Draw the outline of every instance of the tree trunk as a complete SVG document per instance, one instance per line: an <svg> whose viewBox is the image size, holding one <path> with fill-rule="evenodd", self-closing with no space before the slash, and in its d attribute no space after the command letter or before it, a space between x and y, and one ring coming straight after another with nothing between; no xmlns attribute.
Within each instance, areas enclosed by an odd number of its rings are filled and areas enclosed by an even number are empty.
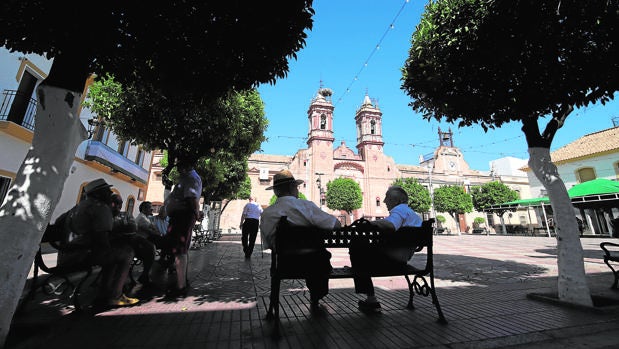
<svg viewBox="0 0 619 349"><path fill-rule="evenodd" d="M15 180L0 211L0 243L3 247L0 251L0 348L4 345L11 321L21 295L37 249L44 231L60 197L78 146L86 137L86 132L77 115L82 94L46 85L40 85L37 90L38 100L35 128L32 145L17 173Z"/></svg>
<svg viewBox="0 0 619 349"><path fill-rule="evenodd" d="M566 302L588 306L593 306L589 288L587 284L584 266L584 257L574 210L569 197L564 183L558 175L557 167L550 161L550 153L549 148L542 148L534 147L529 149L530 156L529 165L533 172L547 190L554 214L556 230L558 261L558 293L559 299Z"/></svg>

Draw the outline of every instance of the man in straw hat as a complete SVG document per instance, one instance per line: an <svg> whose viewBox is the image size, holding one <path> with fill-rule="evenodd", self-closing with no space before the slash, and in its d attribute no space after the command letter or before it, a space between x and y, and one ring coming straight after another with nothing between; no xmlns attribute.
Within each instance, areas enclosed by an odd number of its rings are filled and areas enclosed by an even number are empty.
<svg viewBox="0 0 619 349"><path fill-rule="evenodd" d="M112 191L110 189L111 185L101 178L92 181L83 188L86 198L77 205L75 213L71 219L71 230L76 234L76 238L71 241L71 245L87 248L92 251L92 263L102 266L102 281L100 287L99 301L108 306L126 306L138 303L139 299L127 297L123 293L123 287L128 276L134 255L132 248L126 244L110 244L110 234L113 228L113 216L111 206Z"/></svg>
<svg viewBox="0 0 619 349"><path fill-rule="evenodd" d="M311 201L298 199L298 185L302 184L303 180L296 180L289 170L282 170L273 177L273 185L265 189L273 190L277 198L276 202L264 210L261 216L260 223L261 236L265 248L274 250L274 234L280 217L286 216L290 224L295 226L312 227L325 230L332 230L340 227L340 223L336 217L323 211ZM305 280L310 293L312 309L318 309L318 301L328 293L328 280L326 276L332 269L330 262L331 254L324 247L302 257L289 262L295 268L309 268L317 274Z"/></svg>

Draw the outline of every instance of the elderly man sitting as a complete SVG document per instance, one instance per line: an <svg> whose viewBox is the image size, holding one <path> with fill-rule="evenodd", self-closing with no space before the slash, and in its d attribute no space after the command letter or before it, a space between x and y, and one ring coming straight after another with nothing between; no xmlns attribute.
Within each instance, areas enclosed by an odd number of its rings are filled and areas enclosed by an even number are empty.
<svg viewBox="0 0 619 349"><path fill-rule="evenodd" d="M309 227L325 230L339 229L340 224L336 217L323 211L311 201L298 199L298 185L302 184L303 180L296 180L290 171L282 170L274 176L273 186L266 188L268 190L273 189L277 199L275 203L264 210L261 216L260 225L262 240L266 248L274 250L274 234L278 223L281 217L286 216L290 224L294 226ZM291 267L315 271L315 275L305 280L309 290L312 309L317 309L319 300L328 294L328 274L332 268L330 262L331 254L323 247L310 254L290 260Z"/></svg>
<svg viewBox="0 0 619 349"><path fill-rule="evenodd" d="M390 269L394 267L399 267L406 264L412 255L412 251L407 248L374 248L367 245L352 245L349 251L352 265L355 275L354 280L356 293L362 293L367 295L367 299L359 301L360 310L372 312L381 312L381 307L375 296L373 284L370 275L372 270ZM421 217L408 206L408 196L405 190L398 186L390 186L386 192L384 201L389 211L389 216L383 219L370 222L374 225L378 227L383 231L389 231L394 232L403 227L417 227L421 226L423 221Z"/></svg>

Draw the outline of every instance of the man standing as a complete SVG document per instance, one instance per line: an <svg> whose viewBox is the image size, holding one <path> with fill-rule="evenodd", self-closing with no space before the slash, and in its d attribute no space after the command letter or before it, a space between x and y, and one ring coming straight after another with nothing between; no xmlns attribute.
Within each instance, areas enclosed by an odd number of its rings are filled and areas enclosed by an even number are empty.
<svg viewBox="0 0 619 349"><path fill-rule="evenodd" d="M165 237L166 241L166 245L174 256L177 281L175 287L168 290L167 295L168 298L184 297L187 293L187 280L188 252L191 241L192 231L196 221L201 217L201 211L199 207L199 202L202 192L202 182L200 177L194 169L193 165L195 161L184 157L179 159L176 165L179 173L179 180L166 200L166 210L170 218L168 232Z"/></svg>
<svg viewBox="0 0 619 349"><path fill-rule="evenodd" d="M354 281L356 293L362 293L367 295L367 299L358 301L360 309L366 311L377 312L381 312L381 307L375 296L373 284L370 275L373 270L389 269L405 265L412 256L412 251L407 248L382 248L370 247L367 245L352 245L349 251L352 265L355 274ZM386 192L384 201L389 211L389 216L383 219L370 222L374 225L378 227L381 231L394 232L403 227L417 227L421 226L423 221L421 217L408 206L408 195L405 190L398 186L390 186Z"/></svg>
<svg viewBox="0 0 619 349"><path fill-rule="evenodd" d="M274 237L277 225L281 217L286 216L290 224L294 226L309 227L325 230L332 230L340 227L340 223L336 217L323 211L311 201L298 199L298 185L302 184L303 180L295 180L291 172L287 170L283 170L274 175L273 186L266 188L268 190L273 189L277 199L275 203L264 210L261 216L260 227L262 239L265 248L275 250ZM292 268L300 268L312 271L316 274L306 280L306 284L310 292L311 303L312 309L317 309L319 300L328 294L328 274L332 268L330 262L331 255L324 247L307 254L302 257L294 256L284 264L288 265Z"/></svg>
<svg viewBox="0 0 619 349"><path fill-rule="evenodd" d="M93 263L102 266L102 281L100 287L99 299L109 306L126 306L135 304L140 300L124 296L123 287L127 278L134 255L132 248L126 244L110 244L110 234L113 228L113 217L110 205L112 193L110 189L111 185L107 184L104 179L96 179L87 184L84 188L86 198L79 202L70 223L71 230L77 236L71 241L71 245L85 247L91 249Z"/></svg>
<svg viewBox="0 0 619 349"><path fill-rule="evenodd" d="M246 259L249 259L252 255L259 226L259 220L263 210L256 201L256 197L250 195L249 201L244 207L241 218L240 227L242 230L242 242L243 250Z"/></svg>

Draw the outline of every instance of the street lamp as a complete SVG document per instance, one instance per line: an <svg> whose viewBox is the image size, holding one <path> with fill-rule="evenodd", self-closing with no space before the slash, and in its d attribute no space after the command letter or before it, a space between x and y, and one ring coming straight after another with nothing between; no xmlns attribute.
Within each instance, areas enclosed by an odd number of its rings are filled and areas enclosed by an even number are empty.
<svg viewBox="0 0 619 349"><path fill-rule="evenodd" d="M429 178L429 190L431 201L431 205L430 218L434 218L435 216L434 206L433 199L433 191L432 178L433 166L433 162L431 159L426 166L428 170Z"/></svg>
<svg viewBox="0 0 619 349"><path fill-rule="evenodd" d="M317 172L314 174L318 176L318 178L316 181L319 193L319 199L320 207L322 210L323 203L323 199L322 201L323 195L323 189L322 185L321 176L325 174Z"/></svg>

